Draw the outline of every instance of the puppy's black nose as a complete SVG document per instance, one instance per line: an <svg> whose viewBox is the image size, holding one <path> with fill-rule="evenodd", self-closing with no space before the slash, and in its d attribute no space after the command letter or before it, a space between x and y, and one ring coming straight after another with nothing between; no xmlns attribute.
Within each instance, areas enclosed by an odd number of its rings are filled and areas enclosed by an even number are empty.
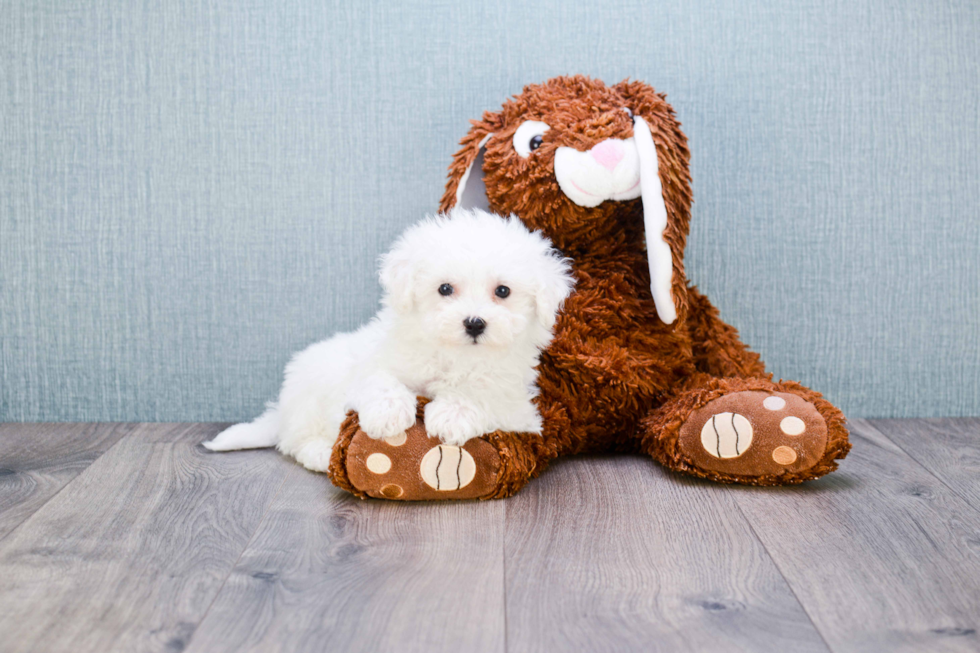
<svg viewBox="0 0 980 653"><path fill-rule="evenodd" d="M463 320L463 324L466 332L469 336L475 338L484 332L487 323L482 319L478 317L471 317Z"/></svg>

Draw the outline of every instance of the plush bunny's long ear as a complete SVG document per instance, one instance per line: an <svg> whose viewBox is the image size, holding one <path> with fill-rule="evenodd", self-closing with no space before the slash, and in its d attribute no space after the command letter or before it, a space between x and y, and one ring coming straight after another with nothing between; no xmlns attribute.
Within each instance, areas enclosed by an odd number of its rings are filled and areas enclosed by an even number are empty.
<svg viewBox="0 0 980 653"><path fill-rule="evenodd" d="M440 212L445 213L456 207L468 209L478 208L488 210L489 204L483 179L484 153L487 145L500 123L500 117L496 114L487 111L481 121L472 121L472 127L460 143L461 149L454 154L449 170L448 180L445 191L440 203Z"/></svg>
<svg viewBox="0 0 980 653"><path fill-rule="evenodd" d="M672 324L678 315L671 295L673 264L671 250L664 236L667 225L667 213L660 176L656 149L649 126L642 117L637 114L634 118L634 138L639 158L641 195L643 208L648 264L650 273L652 294L659 317L666 324Z"/></svg>
<svg viewBox="0 0 980 653"><path fill-rule="evenodd" d="M623 105L633 117L633 133L641 174L640 194L642 205L652 292L659 317L666 323L674 323L690 313L690 299L684 264L684 251L690 223L692 195L687 140L666 97L643 82L624 80L613 87L623 97Z"/></svg>
<svg viewBox="0 0 980 653"><path fill-rule="evenodd" d="M477 146L477 155L466 169L460 179L456 190L454 208L489 210L489 203L483 178L483 163L486 144L494 134L486 134Z"/></svg>

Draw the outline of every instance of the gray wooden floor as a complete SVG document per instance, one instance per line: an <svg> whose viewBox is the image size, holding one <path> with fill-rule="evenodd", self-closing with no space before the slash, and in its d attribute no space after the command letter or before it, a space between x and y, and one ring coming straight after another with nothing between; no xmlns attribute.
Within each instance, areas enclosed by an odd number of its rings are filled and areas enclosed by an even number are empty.
<svg viewBox="0 0 980 653"><path fill-rule="evenodd" d="M980 419L851 422L854 449L837 474L801 487L766 489L720 486L672 475L639 456L564 459L510 501L412 504L357 500L269 450L210 455L197 445L221 426L196 424L0 424L0 651L411 651L467 653L485 651L978 651L980 645Z"/></svg>

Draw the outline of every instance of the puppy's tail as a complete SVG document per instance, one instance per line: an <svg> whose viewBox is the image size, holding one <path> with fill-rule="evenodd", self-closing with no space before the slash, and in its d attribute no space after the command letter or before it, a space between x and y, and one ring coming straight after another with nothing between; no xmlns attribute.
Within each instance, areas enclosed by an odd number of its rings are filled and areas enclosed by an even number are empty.
<svg viewBox="0 0 980 653"><path fill-rule="evenodd" d="M251 422L238 424L231 427L221 432L212 440L202 443L204 447L212 451L226 451L270 447L276 445L278 441L279 421L279 413L275 405L270 405L266 412Z"/></svg>

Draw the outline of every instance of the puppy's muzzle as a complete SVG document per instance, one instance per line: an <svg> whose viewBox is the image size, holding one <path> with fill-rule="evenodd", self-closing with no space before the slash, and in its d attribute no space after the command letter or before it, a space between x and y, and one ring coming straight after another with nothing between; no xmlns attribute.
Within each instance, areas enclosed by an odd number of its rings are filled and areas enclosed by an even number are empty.
<svg viewBox="0 0 980 653"><path fill-rule="evenodd" d="M480 335L486 330L486 323L482 318L476 317L469 317L463 320L464 328L467 334L475 340Z"/></svg>

